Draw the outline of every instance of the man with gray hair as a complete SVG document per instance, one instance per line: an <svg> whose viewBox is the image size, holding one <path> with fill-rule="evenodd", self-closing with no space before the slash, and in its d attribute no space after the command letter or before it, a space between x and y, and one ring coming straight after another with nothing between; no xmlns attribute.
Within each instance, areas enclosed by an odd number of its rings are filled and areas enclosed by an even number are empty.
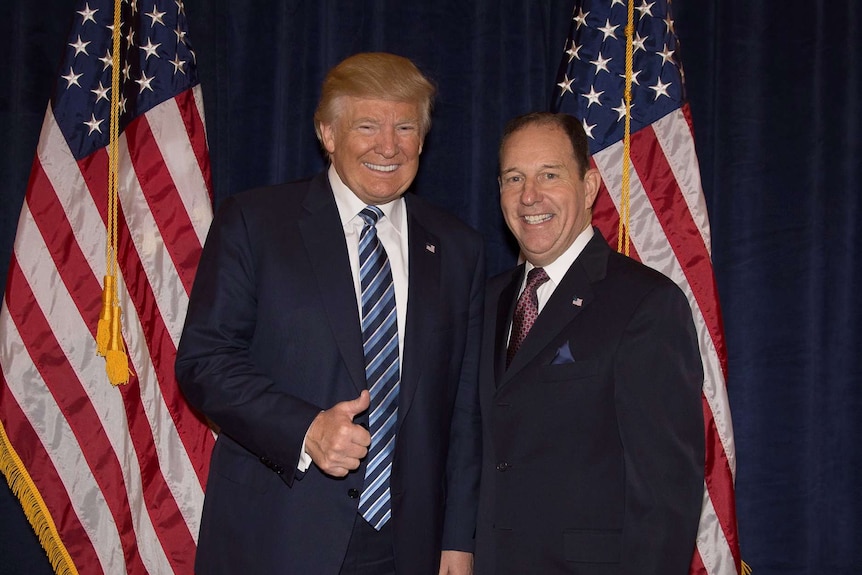
<svg viewBox="0 0 862 575"><path fill-rule="evenodd" d="M704 437L701 398L703 372L691 310L684 294L668 277L610 249L603 237L590 225L592 209L602 179L590 164L586 135L580 121L571 115L540 112L515 118L506 126L500 147L500 202L505 221L517 240L526 262L489 281L482 345L480 387L484 444L476 555L476 575L687 575L695 547L704 484Z"/></svg>

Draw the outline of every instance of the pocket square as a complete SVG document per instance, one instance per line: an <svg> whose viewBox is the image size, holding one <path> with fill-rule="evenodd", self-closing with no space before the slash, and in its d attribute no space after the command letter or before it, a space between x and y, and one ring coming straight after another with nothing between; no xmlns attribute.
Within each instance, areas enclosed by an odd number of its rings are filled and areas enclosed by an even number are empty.
<svg viewBox="0 0 862 575"><path fill-rule="evenodd" d="M575 363L568 341L567 340L564 344L557 349L554 357L551 362L551 365L555 365L571 363Z"/></svg>

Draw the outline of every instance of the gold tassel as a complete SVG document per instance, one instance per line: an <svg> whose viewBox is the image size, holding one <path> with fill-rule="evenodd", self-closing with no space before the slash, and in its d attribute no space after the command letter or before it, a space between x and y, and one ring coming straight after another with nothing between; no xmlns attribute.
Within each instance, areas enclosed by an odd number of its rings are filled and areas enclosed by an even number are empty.
<svg viewBox="0 0 862 575"><path fill-rule="evenodd" d="M110 321L110 335L105 356L106 358L106 368L109 381L113 385L127 384L131 373L128 364L128 359L123 341L120 322L121 310L119 306L113 306Z"/></svg>
<svg viewBox="0 0 862 575"><path fill-rule="evenodd" d="M104 277L104 285L102 295L102 307L98 321L96 341L97 341L97 355L105 357L110 336L110 329L111 317L113 313L113 306L112 301L115 288L115 278L109 274Z"/></svg>

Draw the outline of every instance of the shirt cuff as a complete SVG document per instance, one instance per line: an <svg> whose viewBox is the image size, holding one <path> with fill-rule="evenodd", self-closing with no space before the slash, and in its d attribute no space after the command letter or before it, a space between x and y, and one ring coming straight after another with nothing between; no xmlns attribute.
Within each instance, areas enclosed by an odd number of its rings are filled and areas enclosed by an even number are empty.
<svg viewBox="0 0 862 575"><path fill-rule="evenodd" d="M310 466L312 462L311 456L307 454L306 447L306 442L304 438L301 448L301 451L298 463L296 468L301 472L306 472Z"/></svg>

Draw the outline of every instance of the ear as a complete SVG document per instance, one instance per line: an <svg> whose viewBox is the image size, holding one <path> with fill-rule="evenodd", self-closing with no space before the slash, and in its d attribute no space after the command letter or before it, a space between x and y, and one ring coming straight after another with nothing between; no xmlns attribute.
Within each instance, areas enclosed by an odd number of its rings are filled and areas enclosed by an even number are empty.
<svg viewBox="0 0 862 575"><path fill-rule="evenodd" d="M584 187L585 209L590 210L595 202L601 183L601 178L597 169L591 167L585 174L583 180Z"/></svg>
<svg viewBox="0 0 862 575"><path fill-rule="evenodd" d="M334 153L335 147L335 140L334 127L331 123L321 122L319 124L322 142L325 149L330 155Z"/></svg>

